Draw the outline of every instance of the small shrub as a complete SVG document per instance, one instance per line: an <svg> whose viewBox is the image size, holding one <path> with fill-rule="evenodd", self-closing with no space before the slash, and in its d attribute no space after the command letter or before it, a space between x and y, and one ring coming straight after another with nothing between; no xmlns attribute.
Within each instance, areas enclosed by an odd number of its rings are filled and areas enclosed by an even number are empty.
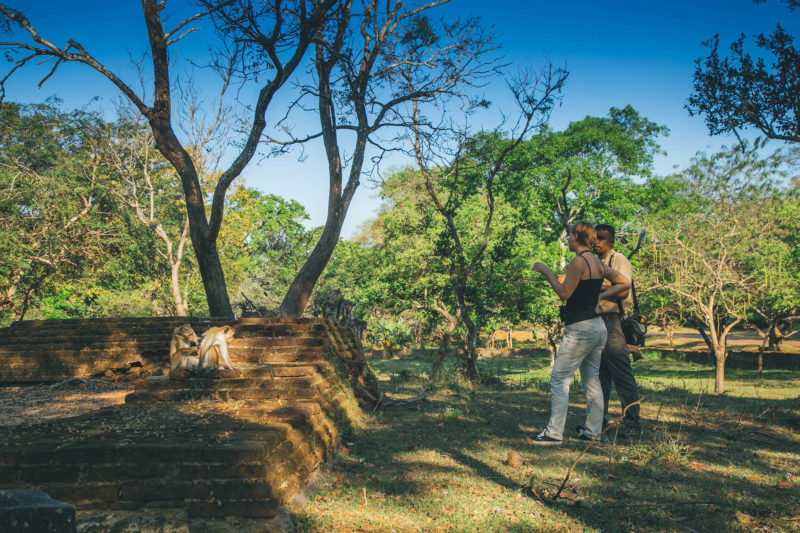
<svg viewBox="0 0 800 533"><path fill-rule="evenodd" d="M463 414L461 410L457 408L451 407L446 407L444 411L444 417L451 420L460 418Z"/></svg>
<svg viewBox="0 0 800 533"><path fill-rule="evenodd" d="M422 374L411 369L404 368L399 371L397 375L397 380L401 383L405 383L413 381L418 381L424 379Z"/></svg>
<svg viewBox="0 0 800 533"><path fill-rule="evenodd" d="M506 387L506 382L496 373L491 370L483 369L480 374L480 383L485 387L498 390Z"/></svg>
<svg viewBox="0 0 800 533"><path fill-rule="evenodd" d="M399 322L384 319L380 319L369 324L367 335L367 341L375 349L387 351L387 355L391 356L396 351L410 346L413 342L413 333L407 326Z"/></svg>

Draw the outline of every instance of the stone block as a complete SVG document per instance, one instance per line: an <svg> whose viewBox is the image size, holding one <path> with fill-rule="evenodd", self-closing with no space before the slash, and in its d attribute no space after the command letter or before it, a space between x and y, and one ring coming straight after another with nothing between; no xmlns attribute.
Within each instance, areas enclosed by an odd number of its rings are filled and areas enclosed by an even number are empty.
<svg viewBox="0 0 800 533"><path fill-rule="evenodd" d="M86 463L90 464L99 463L110 463L115 461L115 447L112 441L86 441L78 443L66 445L55 450L53 453L57 461L69 463Z"/></svg>
<svg viewBox="0 0 800 533"><path fill-rule="evenodd" d="M118 487L117 483L94 482L94 483L81 482L77 483L47 483L47 492L54 497L74 504L80 508L94 508L100 506L100 502L115 502L118 498Z"/></svg>
<svg viewBox="0 0 800 533"><path fill-rule="evenodd" d="M265 446L261 444L225 444L221 445L208 445L203 448L204 460L211 462L230 463L236 464L247 463L259 463L264 460L266 453Z"/></svg>
<svg viewBox="0 0 800 533"><path fill-rule="evenodd" d="M177 476L181 479L186 480L209 479L246 479L258 480L266 478L266 469L264 463L240 464L230 464L186 463L180 465Z"/></svg>
<svg viewBox="0 0 800 533"><path fill-rule="evenodd" d="M121 484L118 498L123 501L134 501L149 502L173 500L205 499L211 496L210 488L208 482L202 481L192 481L154 480L145 480L126 481Z"/></svg>
<svg viewBox="0 0 800 533"><path fill-rule="evenodd" d="M72 533L76 532L75 513L75 507L52 498L47 494L39 490L19 489L21 490L0 490L0 529L5 533Z"/></svg>
<svg viewBox="0 0 800 533"><path fill-rule="evenodd" d="M120 463L147 464L157 463L168 464L174 463L180 461L190 461L202 459L203 453L203 446L199 445L181 444L139 443L132 444L118 445L116 448L116 461Z"/></svg>
<svg viewBox="0 0 800 533"><path fill-rule="evenodd" d="M61 482L77 482L80 475L82 465L78 463L45 463L37 465L23 465L19 467L21 480L28 483Z"/></svg>

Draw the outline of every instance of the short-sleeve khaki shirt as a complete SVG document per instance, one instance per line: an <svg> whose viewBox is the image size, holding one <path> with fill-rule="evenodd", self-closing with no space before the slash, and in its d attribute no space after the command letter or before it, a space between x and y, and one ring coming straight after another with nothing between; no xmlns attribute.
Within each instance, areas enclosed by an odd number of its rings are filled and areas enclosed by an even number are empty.
<svg viewBox="0 0 800 533"><path fill-rule="evenodd" d="M629 260L622 254L617 252L612 249L602 262L606 265L611 267L619 272L630 280L632 279L632 266ZM619 313L619 307L616 299L612 300L600 299L600 314ZM632 291L629 291L628 296L623 300L622 304L625 311L629 308L633 300Z"/></svg>

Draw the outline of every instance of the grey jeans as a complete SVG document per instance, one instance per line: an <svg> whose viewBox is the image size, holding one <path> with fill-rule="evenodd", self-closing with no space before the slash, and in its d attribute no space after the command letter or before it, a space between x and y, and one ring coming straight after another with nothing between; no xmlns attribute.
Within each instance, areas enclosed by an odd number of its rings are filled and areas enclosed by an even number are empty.
<svg viewBox="0 0 800 533"><path fill-rule="evenodd" d="M608 333L606 343L602 353L599 375L604 398L604 420L607 424L608 404L612 386L615 386L623 408L639 399L638 387L633 374L630 362L629 351L621 327L619 314L613 313L601 315ZM626 412L624 425L633 430L640 430L639 405L635 405Z"/></svg>
<svg viewBox="0 0 800 533"><path fill-rule="evenodd" d="M551 393L551 414L546 430L548 435L557 438L562 438L569 405L569 389L575 370L580 369L581 380L586 401L586 419L584 425L586 433L593 437L601 433L604 402L599 377L601 353L606 342L607 332L602 319L598 317L593 319L578 322L566 326L563 339L557 351L550 379Z"/></svg>

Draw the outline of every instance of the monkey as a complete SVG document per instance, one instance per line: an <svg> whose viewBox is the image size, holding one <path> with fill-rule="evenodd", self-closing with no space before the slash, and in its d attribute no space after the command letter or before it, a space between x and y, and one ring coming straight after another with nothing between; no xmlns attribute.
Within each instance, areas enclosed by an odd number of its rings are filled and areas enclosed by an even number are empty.
<svg viewBox="0 0 800 533"><path fill-rule="evenodd" d="M229 358L228 349L228 342L233 338L235 331L231 326L224 326L222 327L211 327L203 334L198 351L199 355L199 363L198 368L218 368L223 366L229 369L233 368Z"/></svg>
<svg viewBox="0 0 800 533"><path fill-rule="evenodd" d="M336 321L336 316L339 304L339 300L336 300L332 297L331 297L323 303L322 310L322 314L323 318L332 321Z"/></svg>
<svg viewBox="0 0 800 533"><path fill-rule="evenodd" d="M355 309L357 309L357 305L350 301L343 298L339 301L337 308L336 315L336 321L340 323L348 323L352 322L355 318Z"/></svg>
<svg viewBox="0 0 800 533"><path fill-rule="evenodd" d="M189 324L183 324L173 330L173 334L170 344L170 356L171 370L175 370L181 368L197 368L199 360L197 353L198 338L194 331Z"/></svg>

